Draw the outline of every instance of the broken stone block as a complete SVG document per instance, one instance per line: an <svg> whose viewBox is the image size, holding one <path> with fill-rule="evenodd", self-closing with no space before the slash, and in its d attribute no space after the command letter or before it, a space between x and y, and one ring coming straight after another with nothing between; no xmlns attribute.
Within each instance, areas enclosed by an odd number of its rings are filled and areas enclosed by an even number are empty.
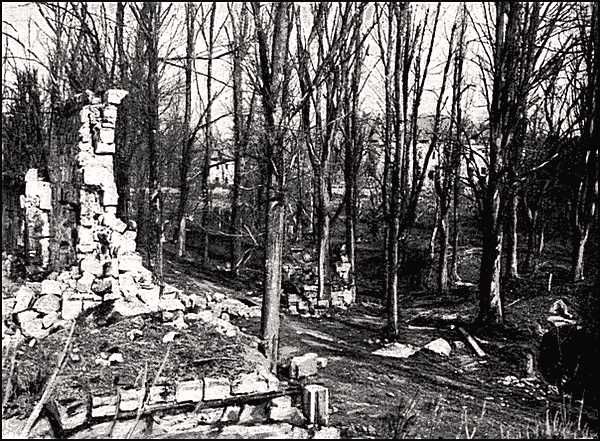
<svg viewBox="0 0 600 441"><path fill-rule="evenodd" d="M328 300L322 299L324 300L318 300L316 306L319 308L329 308L330 304L329 300Z"/></svg>
<svg viewBox="0 0 600 441"><path fill-rule="evenodd" d="M82 312L83 308L83 304L82 300L78 299L73 299L63 298L62 302L61 315L62 319L66 320L70 320L75 318Z"/></svg>
<svg viewBox="0 0 600 441"><path fill-rule="evenodd" d="M119 406L119 411L132 411L137 409L140 404L140 401L143 400L144 394L144 389L127 389L125 390L121 390L121 398Z"/></svg>
<svg viewBox="0 0 600 441"><path fill-rule="evenodd" d="M80 269L82 273L90 273L91 275L99 277L103 275L103 262L92 256L85 257L80 263Z"/></svg>
<svg viewBox="0 0 600 441"><path fill-rule="evenodd" d="M241 406L233 405L232 406L228 406L224 409L223 414L221 418L221 422L225 423L230 422L238 422L239 420L240 414L242 409Z"/></svg>
<svg viewBox="0 0 600 441"><path fill-rule="evenodd" d="M103 271L103 276L118 279L119 275L118 264L118 259L112 259L104 262Z"/></svg>
<svg viewBox="0 0 600 441"><path fill-rule="evenodd" d="M114 179L111 171L106 168L95 165L86 165L83 169L83 173L84 185L99 186L105 185L106 182L109 182Z"/></svg>
<svg viewBox="0 0 600 441"><path fill-rule="evenodd" d="M31 198L36 197L38 196L40 192L40 188L41 184L43 181L35 180L29 180L31 181L26 181L25 188L25 195L27 198ZM39 206L39 199L37 205L35 206Z"/></svg>
<svg viewBox="0 0 600 441"><path fill-rule="evenodd" d="M114 155L116 151L114 143L108 143L98 140L95 145L94 153L98 155ZM102 127L102 130L109 130L113 131L114 130L108 128ZM114 141L114 131L113 133L112 137ZM108 139L109 138L107 135L103 135Z"/></svg>
<svg viewBox="0 0 600 441"><path fill-rule="evenodd" d="M169 299L161 298L159 302L159 308L164 311L182 311L186 308L185 307L182 302L176 299Z"/></svg>
<svg viewBox="0 0 600 441"><path fill-rule="evenodd" d="M241 375L231 384L231 391L232 395L251 394L261 393L269 391L267 380L263 378L255 371Z"/></svg>
<svg viewBox="0 0 600 441"><path fill-rule="evenodd" d="M149 289L138 289L138 293L137 295L140 300L145 304L153 311L158 311L160 302L160 290L158 286L154 286L153 288Z"/></svg>
<svg viewBox="0 0 600 441"><path fill-rule="evenodd" d="M308 311L309 307L309 306L307 302L302 300L297 303L297 311L300 313L304 313Z"/></svg>
<svg viewBox="0 0 600 441"><path fill-rule="evenodd" d="M87 421L87 401L78 400L76 401L65 401L55 402L58 415L63 430L72 430L84 425Z"/></svg>
<svg viewBox="0 0 600 441"><path fill-rule="evenodd" d="M299 426L304 424L305 419L300 410L292 406L291 397L289 396L283 396L281 397L273 398L270 403L269 410L269 420L279 422L288 421L295 425Z"/></svg>
<svg viewBox="0 0 600 441"><path fill-rule="evenodd" d="M112 144L112 152L107 152L113 154L114 154L114 138L115 140L114 132L114 128L109 127L100 126L102 127L97 128L98 132L98 136L97 149L99 144L103 144L107 146ZM101 153L96 149L96 155Z"/></svg>
<svg viewBox="0 0 600 441"><path fill-rule="evenodd" d="M44 329L42 319L37 318L20 323L21 331L24 336L39 339L45 338L49 333L48 329Z"/></svg>
<svg viewBox="0 0 600 441"><path fill-rule="evenodd" d="M81 293L86 293L90 291L93 283L95 279L94 275L89 272L84 272L82 276L77 280L76 290Z"/></svg>
<svg viewBox="0 0 600 441"><path fill-rule="evenodd" d="M94 243L93 232L92 228L80 225L77 231L78 235L77 239L79 245L87 246L95 244Z"/></svg>
<svg viewBox="0 0 600 441"><path fill-rule="evenodd" d="M115 127L117 116L117 107L113 105L108 104L103 107L102 112L102 125L105 127Z"/></svg>
<svg viewBox="0 0 600 441"><path fill-rule="evenodd" d="M437 339L432 341L425 345L424 348L444 356L449 356L452 350L450 345L447 341L442 338Z"/></svg>
<svg viewBox="0 0 600 441"><path fill-rule="evenodd" d="M27 182L34 181L38 181L38 169L36 168L29 168L25 174L24 181Z"/></svg>
<svg viewBox="0 0 600 441"><path fill-rule="evenodd" d="M105 206L118 206L118 194L116 186L113 181L111 184L103 186L102 203Z"/></svg>
<svg viewBox="0 0 600 441"><path fill-rule="evenodd" d="M138 254L122 254L124 255L119 255L118 260L119 271L122 273L125 272L129 272L138 271L143 268L143 261L142 257Z"/></svg>
<svg viewBox="0 0 600 441"><path fill-rule="evenodd" d="M26 322L33 320L39 317L39 315L36 311L30 310L26 310L16 314L17 321L21 326Z"/></svg>
<svg viewBox="0 0 600 441"><path fill-rule="evenodd" d="M10 316L13 312L16 301L16 299L14 298L3 298L2 301L2 309L1 307L2 314L2 318L5 318Z"/></svg>
<svg viewBox="0 0 600 441"><path fill-rule="evenodd" d="M377 355L386 357L397 358L407 358L419 351L420 347L416 347L410 344L405 344L397 342L393 342L384 346L384 347L372 352L373 355Z"/></svg>
<svg viewBox="0 0 600 441"><path fill-rule="evenodd" d="M92 292L96 293L97 294L103 294L108 292L111 291L112 287L112 278L110 277L106 277L101 279L100 278L96 278L92 284L91 287Z"/></svg>
<svg viewBox="0 0 600 441"><path fill-rule="evenodd" d="M39 208L42 210L46 210L48 211L52 210L52 190L50 182L39 181L39 194L38 192L39 200Z"/></svg>
<svg viewBox="0 0 600 441"><path fill-rule="evenodd" d="M56 313L60 308L60 297L52 294L48 294L40 297L34 304L33 309L41 313L45 314Z"/></svg>
<svg viewBox="0 0 600 441"><path fill-rule="evenodd" d="M63 290L63 286L61 282L54 280L45 279L41 283L41 294L44 295L50 294L57 295L61 295Z"/></svg>
<svg viewBox="0 0 600 441"><path fill-rule="evenodd" d="M100 417L111 416L115 415L117 408L118 398L115 394L110 396L92 396L91 415L92 418Z"/></svg>
<svg viewBox="0 0 600 441"><path fill-rule="evenodd" d="M290 378L296 379L313 375L318 372L317 357L318 357L316 353L307 353L301 356L297 356L292 358L290 364Z"/></svg>
<svg viewBox="0 0 600 441"><path fill-rule="evenodd" d="M205 323L212 323L216 318L212 313L210 310L204 310L197 313L190 313L186 314L186 317L190 316L190 319L195 321L199 320Z"/></svg>
<svg viewBox="0 0 600 441"><path fill-rule="evenodd" d="M459 351L464 350L466 347L465 343L459 340L454 340L456 341L453 341L454 348Z"/></svg>
<svg viewBox="0 0 600 441"><path fill-rule="evenodd" d="M314 433L314 435L312 439L341 439L340 429L333 427L322 427Z"/></svg>
<svg viewBox="0 0 600 441"><path fill-rule="evenodd" d="M137 299L137 294L139 289L133 278L128 272L124 274L120 274L118 281L120 290L126 300L132 301Z"/></svg>
<svg viewBox="0 0 600 441"><path fill-rule="evenodd" d="M103 218L103 224L120 234L124 234L127 228L127 224L121 220L116 217L115 213L109 212L109 208L115 208L111 206L105 206L105 214ZM135 232L132 232L134 236L133 238L135 241Z"/></svg>
<svg viewBox="0 0 600 441"><path fill-rule="evenodd" d="M108 89L104 94L103 98L106 103L114 105L119 105L124 98L128 95L127 91L119 89ZM107 107L109 106L105 106L105 108Z"/></svg>
<svg viewBox="0 0 600 441"><path fill-rule="evenodd" d="M173 386L167 385L159 385L157 386L152 386L149 391L149 395L148 402L149 405L166 403L175 402L175 390Z"/></svg>
<svg viewBox="0 0 600 441"><path fill-rule="evenodd" d="M52 439L56 438L53 428L49 421L47 417L41 417L36 421L29 434L29 437L35 439Z"/></svg>
<svg viewBox="0 0 600 441"><path fill-rule="evenodd" d="M95 307L100 305L102 301L100 300L94 301L96 300L86 300L84 299L82 303L82 308L83 310L87 310Z"/></svg>
<svg viewBox="0 0 600 441"><path fill-rule="evenodd" d="M225 377L212 378L210 377L204 377L204 400L217 400L226 398L230 397L231 387L229 380Z"/></svg>
<svg viewBox="0 0 600 441"><path fill-rule="evenodd" d="M42 325L44 329L48 329L49 328L57 322L59 318L59 313L57 312L53 312L46 315L42 318Z"/></svg>
<svg viewBox="0 0 600 441"><path fill-rule="evenodd" d="M234 337L237 333L237 327L229 322L218 317L214 317L212 324L215 326L215 330L219 333L228 337Z"/></svg>
<svg viewBox="0 0 600 441"><path fill-rule="evenodd" d="M256 405L250 404L245 404L242 408L242 410L240 414L238 424L258 424L263 423L267 421L267 403L261 403Z"/></svg>
<svg viewBox="0 0 600 441"><path fill-rule="evenodd" d="M203 380L190 380L188 381L181 381L176 384L175 398L178 403L187 402L191 401L196 402L202 401L203 397Z"/></svg>
<svg viewBox="0 0 600 441"><path fill-rule="evenodd" d="M327 426L329 421L329 391L325 386L313 384L304 387L302 397L303 409L304 415L307 419L309 424L317 424Z"/></svg>
<svg viewBox="0 0 600 441"><path fill-rule="evenodd" d="M193 418L200 424L214 424L218 423L221 419L224 413L224 409L220 408L215 408L213 409L202 409L197 412Z"/></svg>
<svg viewBox="0 0 600 441"><path fill-rule="evenodd" d="M318 368L324 368L328 365L327 364L328 361L326 357L317 357L316 361L317 363Z"/></svg>
<svg viewBox="0 0 600 441"><path fill-rule="evenodd" d="M30 288L26 286L21 286L17 291L15 295L16 301L13 311L13 313L18 313L26 310L30 305L36 293Z"/></svg>

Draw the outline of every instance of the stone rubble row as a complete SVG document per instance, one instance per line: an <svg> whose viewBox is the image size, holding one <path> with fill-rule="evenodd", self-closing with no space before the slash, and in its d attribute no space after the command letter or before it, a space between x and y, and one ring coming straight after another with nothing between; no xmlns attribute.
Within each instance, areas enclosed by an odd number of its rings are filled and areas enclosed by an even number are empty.
<svg viewBox="0 0 600 441"><path fill-rule="evenodd" d="M171 322L179 329L187 328L187 322L198 321L213 325L218 332L231 337L237 334L238 328L229 322L232 317L260 317L260 307L247 305L237 299L227 298L223 293L215 292L211 293L187 294L169 284L165 285L162 297L159 296L159 287L151 282L152 274L142 266L140 261L138 267L130 266L116 277L111 277L110 291L97 288L99 282L95 282L89 290L81 281L84 276L78 277L79 271L76 266L72 270L53 274L41 282L27 282L15 292L14 297L3 299L3 317L11 316L23 335L29 338L42 339L54 330L65 325L66 321L74 319L83 311L95 307L108 300L114 301L112 307L114 312L124 317L162 311L163 320ZM5 331L3 323L3 336Z"/></svg>
<svg viewBox="0 0 600 441"><path fill-rule="evenodd" d="M318 269L314 261L314 257L306 250L292 249L291 258L282 266L284 285L282 304L291 315L303 315L322 316L328 308L334 307L345 309L355 302L355 291L352 284L351 267L346 254L342 252L335 264L335 271L332 275L332 281L329 299L318 299L318 290L317 277Z"/></svg>

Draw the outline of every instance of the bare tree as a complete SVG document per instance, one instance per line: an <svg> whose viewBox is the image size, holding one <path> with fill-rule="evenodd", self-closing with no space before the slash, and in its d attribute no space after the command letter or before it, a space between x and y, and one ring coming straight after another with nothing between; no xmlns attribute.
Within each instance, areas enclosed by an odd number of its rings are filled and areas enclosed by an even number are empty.
<svg viewBox="0 0 600 441"><path fill-rule="evenodd" d="M579 117L579 128L581 135L581 147L578 152L581 159L576 185L572 192L570 204L573 243L572 260L572 276L574 281L584 280L584 253L591 226L595 217L598 202L599 174L599 161L598 140L600 136L600 16L598 2L591 2L589 9L581 11L581 16L588 19L579 21L579 43L583 57L585 77L583 82L578 85L577 113Z"/></svg>
<svg viewBox="0 0 600 441"><path fill-rule="evenodd" d="M519 2L514 3L497 2L495 9L495 22L491 23L493 14L489 5L484 7L485 26L474 25L485 54L479 58L483 84L490 87L485 92L489 110L489 141L487 152L487 174L471 169L470 175L475 185L473 189L480 202L483 242L479 287L480 299L478 320L482 323L503 323L502 296L500 286L501 257L505 223L510 217L509 267L516 265L516 215L515 200L525 132L530 93L545 75L562 62L563 57L561 51L544 51L567 7L563 4L547 4L543 6L537 3Z"/></svg>
<svg viewBox="0 0 600 441"><path fill-rule="evenodd" d="M286 2L275 3L272 7L272 19L269 29L265 26L261 4L257 2L252 5L258 45L258 63L265 130L264 141L264 176L267 204L265 212L265 244L263 296L261 323L261 349L270 362L272 371L276 372L278 357L280 320L279 316L285 209L285 124L289 123L288 83L285 66L287 62L288 54L287 48L290 32L290 4ZM271 46L269 51L269 41L267 28L271 31Z"/></svg>
<svg viewBox="0 0 600 441"><path fill-rule="evenodd" d="M464 44L466 25L466 17L464 13L465 4L459 9L457 20L452 28L449 44L448 63L450 60L451 54L454 50L453 41L455 37L456 23L460 26L457 45L454 55L454 64L451 113L447 139L443 143L440 150L438 163L434 175L434 187L437 198L439 211L436 221L438 222L437 229L439 233L439 254L437 288L439 292L446 293L449 287L448 264L449 228L449 214L452 194L460 175L460 156L462 113L461 102L463 83Z"/></svg>
<svg viewBox="0 0 600 441"><path fill-rule="evenodd" d="M383 24L380 18L377 39L385 72L385 93L384 154L385 158L382 194L386 229L385 238L386 294L387 301L388 331L394 339L398 334L398 275L400 267L400 243L405 241L407 230L414 224L417 205L423 186L430 160L439 140L439 130L451 57L446 60L441 88L437 98L432 135L423 157L418 152L417 146L419 109L428 74L432 51L435 44L440 7L438 2L434 18L430 23L429 9L413 27L414 12L411 5L390 3L387 9L387 43L383 36ZM424 51L425 29L428 25L432 27L427 52ZM425 63L422 57L425 53Z"/></svg>
<svg viewBox="0 0 600 441"><path fill-rule="evenodd" d="M247 12L248 6L243 2L240 7L240 18L236 20L230 7L231 22L233 30L233 38L231 44L233 67L232 73L233 83L233 106L234 130L233 163L234 170L233 179L231 203L230 232L231 236L230 257L230 264L232 269L235 273L241 263L241 233L240 192L242 165L241 160L248 141L248 128L244 129L243 82L243 64L247 54L248 48L247 40L249 35L248 29L249 25ZM251 109L248 113L246 128L249 124L252 117ZM254 96L251 101L254 102Z"/></svg>
<svg viewBox="0 0 600 441"><path fill-rule="evenodd" d="M180 195L176 221L178 228L177 255L182 258L186 252L186 229L185 214L189 191L188 175L191 159L191 152L194 138L191 135L191 111L192 89L192 72L194 63L195 47L195 25L197 10L193 2L186 2L185 8L186 18L186 49L185 72L185 102L184 125L185 134L183 142L180 166Z"/></svg>

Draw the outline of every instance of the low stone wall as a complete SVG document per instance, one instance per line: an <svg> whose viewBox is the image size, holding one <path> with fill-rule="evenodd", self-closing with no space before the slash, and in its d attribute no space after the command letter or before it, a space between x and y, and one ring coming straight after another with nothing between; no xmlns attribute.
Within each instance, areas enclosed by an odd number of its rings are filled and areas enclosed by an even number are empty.
<svg viewBox="0 0 600 441"><path fill-rule="evenodd" d="M231 437L235 435L252 438L254 433L265 432L280 437L298 439L319 438L339 438L339 430L328 426L328 401L321 400L328 395L327 389L321 386L309 385L303 388L280 383L273 375L254 372L241 376L232 382L225 378L206 378L198 380L182 381L172 385L160 385L142 389L121 390L118 395L102 396L90 396L87 401L53 400L45 405L43 414L31 431L30 436L48 438L125 438L131 430L134 437L183 433L203 433ZM319 419L315 415L316 400L312 389L320 390L319 404L327 406L325 413L320 409ZM16 434L23 421L17 420L13 430ZM8 435L10 431L3 428L3 434ZM13 420L6 426L13 426Z"/></svg>

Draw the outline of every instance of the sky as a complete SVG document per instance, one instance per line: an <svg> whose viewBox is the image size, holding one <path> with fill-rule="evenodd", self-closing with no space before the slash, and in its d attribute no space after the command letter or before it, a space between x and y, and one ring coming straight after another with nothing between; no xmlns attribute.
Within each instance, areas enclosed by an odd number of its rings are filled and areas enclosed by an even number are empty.
<svg viewBox="0 0 600 441"><path fill-rule="evenodd" d="M6 70L5 58L7 43L12 55L23 58L30 57L32 52L45 63L46 55L46 33L48 29L35 4L22 2L2 2L2 23L3 37L2 41L3 75L7 81L11 80L10 72ZM428 114L433 112L437 96L435 92L439 87L441 81L442 61L446 54L449 29L456 16L456 3L443 2L441 18L441 26L438 31L437 43L434 48L429 78L423 98L421 113ZM383 87L381 63L377 63L379 50L374 40L368 40L368 56L365 62L365 72L371 72L364 90L363 110L376 113L382 110ZM161 42L162 56L168 51L173 55L185 55L185 29L182 25L184 3L174 3L172 11L177 17L170 25ZM228 112L231 106L231 91L227 87L215 102L213 115L217 116ZM228 58L214 61L213 71L216 79L228 81L231 70ZM471 110L476 119L483 119L486 113L485 108L477 107L483 104L476 94L472 94L476 102ZM206 101L205 77L201 77L194 98L193 108L198 109L198 96L204 95ZM227 14L226 3L219 3L216 18L217 30L225 19ZM228 136L231 129L231 120L226 118L218 122L217 128L223 135ZM181 69L170 68L165 71L166 75L165 82L169 83L182 73ZM416 2L417 13L421 14L425 7L429 6L434 11L435 2ZM298 3L303 10L303 21L307 22L309 15L309 3ZM109 18L114 16L115 2L104 2ZM227 34L222 30L219 36L217 45L227 45ZM369 23L374 8L372 2L368 7L366 23ZM201 35L197 41L197 52L205 51ZM195 68L201 72L206 72L206 63L199 61ZM474 77L475 73L471 67L467 66L467 77ZM39 65L41 77L46 75L46 67ZM217 81L213 85L213 92L222 88ZM91 4L91 9L99 7L99 2ZM21 65L26 62L20 59L14 61ZM20 43L12 38L8 38L6 34L16 38ZM38 63L32 62L35 67Z"/></svg>

